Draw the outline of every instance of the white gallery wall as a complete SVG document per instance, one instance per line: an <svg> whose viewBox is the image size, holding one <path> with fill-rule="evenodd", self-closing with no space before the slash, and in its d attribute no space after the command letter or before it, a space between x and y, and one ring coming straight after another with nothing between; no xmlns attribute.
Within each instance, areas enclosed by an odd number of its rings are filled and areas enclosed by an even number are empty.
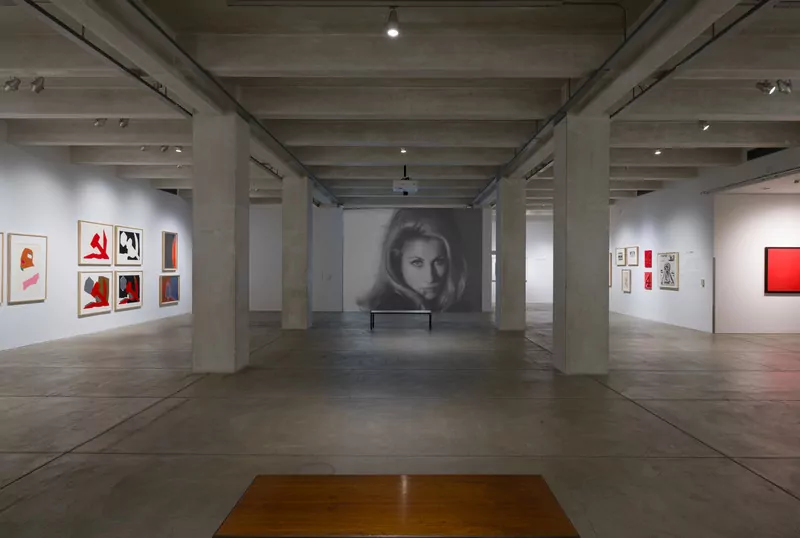
<svg viewBox="0 0 800 538"><path fill-rule="evenodd" d="M282 207L278 205L252 205L250 211L250 309L256 311L280 311L282 307ZM342 250L343 246L342 225L342 208L320 208L314 207L312 216L313 236L312 259L313 272L312 289L312 306L314 311L325 312L342 311Z"/></svg>
<svg viewBox="0 0 800 538"><path fill-rule="evenodd" d="M800 247L800 195L775 195L719 194L714 197L714 231L716 266L716 331L722 333L771 333L800 332L800 295L765 295L764 290L764 247Z"/></svg>
<svg viewBox="0 0 800 538"><path fill-rule="evenodd" d="M553 215L528 215L526 219L526 303L553 303ZM494 221L493 221L492 244L492 251L496 250ZM492 303L496 302L496 293L495 282L492 282Z"/></svg>
<svg viewBox="0 0 800 538"><path fill-rule="evenodd" d="M185 200L142 184L117 179L112 168L70 165L68 150L59 148L20 148L1 142L4 138L0 132L0 231L6 238L3 260L3 300L0 306L0 349L8 349L46 341L101 331L192 312L192 246L191 207ZM143 229L143 267L119 269L145 272L142 284L143 308L78 318L78 271L113 272L115 267L78 267L78 219L134 227ZM47 300L42 303L8 305L7 301L8 233L48 235L48 267ZM179 274L181 278L181 300L179 305L160 307L158 287L161 264L162 230L179 233Z"/></svg>

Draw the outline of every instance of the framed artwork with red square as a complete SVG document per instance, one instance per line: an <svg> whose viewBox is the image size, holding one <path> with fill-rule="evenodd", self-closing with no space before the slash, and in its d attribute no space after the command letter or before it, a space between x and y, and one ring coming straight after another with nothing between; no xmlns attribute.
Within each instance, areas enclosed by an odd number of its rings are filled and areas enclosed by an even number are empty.
<svg viewBox="0 0 800 538"><path fill-rule="evenodd" d="M765 271L764 290L765 294L800 294L800 247L765 247Z"/></svg>
<svg viewBox="0 0 800 538"><path fill-rule="evenodd" d="M647 290L652 290L652 272L645 272L644 275L644 288Z"/></svg>
<svg viewBox="0 0 800 538"><path fill-rule="evenodd" d="M644 264L645 268L652 268L652 250L645 250L644 253Z"/></svg>

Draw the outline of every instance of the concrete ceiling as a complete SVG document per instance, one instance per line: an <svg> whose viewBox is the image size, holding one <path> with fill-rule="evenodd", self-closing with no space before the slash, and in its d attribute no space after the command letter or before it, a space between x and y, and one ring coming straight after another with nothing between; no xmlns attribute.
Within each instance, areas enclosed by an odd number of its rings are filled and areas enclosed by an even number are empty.
<svg viewBox="0 0 800 538"><path fill-rule="evenodd" d="M800 194L800 174L796 173L769 180L724 191L724 194L757 194L761 195L792 194L796 195Z"/></svg>
<svg viewBox="0 0 800 538"><path fill-rule="evenodd" d="M397 2L402 35L393 41L382 33L389 5L379 2L310 2L285 0L258 7L229 7L227 0L146 0L149 13L199 65L219 79L244 108L257 117L286 149L255 135L250 154L278 172L278 177L257 164L251 167L253 198L264 204L280 199L280 176L310 172L319 181L321 202L325 189L347 208L410 204L469 206L500 170L526 177L553 153L545 141L525 144L639 24L643 30L623 48L622 63L605 72L596 92L586 97L585 110L613 112L659 77L660 72L708 41L716 33L753 7L730 0L679 0L663 10L648 0L580 5L534 2ZM773 1L616 115L612 124L610 200L643 194L696 176L698 168L735 165L744 161L748 149L800 145L800 100L797 93L766 95L754 88L758 79L800 79L800 10ZM6 120L11 144L68 146L75 163L117 167L119 176L163 188L191 189L191 121L183 112L59 29L22 0L17 7L0 3L0 78L23 78L21 91L0 93L0 119ZM177 48L125 0L52 0L38 6L79 33L82 25L89 40L123 65L144 74L146 82L164 86L169 96L190 111L219 110L223 92L182 59ZM528 182L530 208L552 204L552 169L545 168ZM403 164L421 186L417 196L393 196L390 182L403 176ZM46 90L36 95L25 86L33 76L46 76ZM109 118L101 128L93 125L95 118ZM130 118L127 128L119 127L118 118ZM700 121L712 122L709 130L700 129Z"/></svg>

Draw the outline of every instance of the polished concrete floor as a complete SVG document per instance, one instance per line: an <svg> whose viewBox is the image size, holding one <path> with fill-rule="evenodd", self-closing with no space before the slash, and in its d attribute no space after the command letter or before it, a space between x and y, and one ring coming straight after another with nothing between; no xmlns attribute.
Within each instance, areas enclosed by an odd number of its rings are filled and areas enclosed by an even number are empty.
<svg viewBox="0 0 800 538"><path fill-rule="evenodd" d="M120 538L127 537L210 537L256 473L542 473L584 538L800 537L800 335L715 336L621 316L612 315L612 374L598 378L560 376L551 369L549 309L530 307L528 336L496 334L487 316L455 315L437 318L430 334L423 319L380 319L373 334L363 314L317 316L315 329L307 333L280 332L276 314L254 314L251 348L253 368L236 375L193 375L190 370L191 319L186 317L0 353L0 537Z"/></svg>

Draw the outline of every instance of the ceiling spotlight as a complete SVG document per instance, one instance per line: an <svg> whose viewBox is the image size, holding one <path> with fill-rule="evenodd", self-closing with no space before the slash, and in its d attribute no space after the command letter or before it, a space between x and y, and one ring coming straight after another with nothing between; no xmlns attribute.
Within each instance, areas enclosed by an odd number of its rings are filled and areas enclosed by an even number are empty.
<svg viewBox="0 0 800 538"><path fill-rule="evenodd" d="M144 152L145 151L147 150L147 146L143 145L141 146L140 147L140 151Z"/></svg>
<svg viewBox="0 0 800 538"><path fill-rule="evenodd" d="M390 10L385 28L386 33L390 38L394 38L398 37L400 33L399 28L399 21L396 9L395 7L391 7Z"/></svg>
<svg viewBox="0 0 800 538"><path fill-rule="evenodd" d="M5 82L2 89L6 92L18 91L21 81L18 77L12 77Z"/></svg>
<svg viewBox="0 0 800 538"><path fill-rule="evenodd" d="M763 93L770 95L774 94L778 87L772 82L768 80L764 80L756 83L756 87Z"/></svg>
<svg viewBox="0 0 800 538"><path fill-rule="evenodd" d="M42 92L44 90L45 82L44 77L36 77L31 83L30 87L31 91L37 94Z"/></svg>
<svg viewBox="0 0 800 538"><path fill-rule="evenodd" d="M404 148L401 148L400 152L402 153L400 154L406 154L407 152L408 151Z"/></svg>
<svg viewBox="0 0 800 538"><path fill-rule="evenodd" d="M183 165L181 164L177 164L176 167L180 169L180 167L181 169Z"/></svg>
<svg viewBox="0 0 800 538"><path fill-rule="evenodd" d="M120 118L118 123L120 128L126 128L129 124L130 120L127 118Z"/></svg>
<svg viewBox="0 0 800 538"><path fill-rule="evenodd" d="M165 153L169 148L170 147L166 145L162 145L160 148L160 151L163 153Z"/></svg>
<svg viewBox="0 0 800 538"><path fill-rule="evenodd" d="M654 152L655 155L660 155L662 154L662 150L660 149L656 149Z"/></svg>
<svg viewBox="0 0 800 538"><path fill-rule="evenodd" d="M702 131L707 131L709 130L711 125L710 124L708 121L700 121L700 127Z"/></svg>
<svg viewBox="0 0 800 538"><path fill-rule="evenodd" d="M98 118L93 122L93 126L96 127L103 127L106 123L107 119L105 118Z"/></svg>
<svg viewBox="0 0 800 538"><path fill-rule="evenodd" d="M786 94L792 94L792 80L777 80L777 88L779 92Z"/></svg>
<svg viewBox="0 0 800 538"><path fill-rule="evenodd" d="M176 153L182 153L182 146L177 146L174 148Z"/></svg>

